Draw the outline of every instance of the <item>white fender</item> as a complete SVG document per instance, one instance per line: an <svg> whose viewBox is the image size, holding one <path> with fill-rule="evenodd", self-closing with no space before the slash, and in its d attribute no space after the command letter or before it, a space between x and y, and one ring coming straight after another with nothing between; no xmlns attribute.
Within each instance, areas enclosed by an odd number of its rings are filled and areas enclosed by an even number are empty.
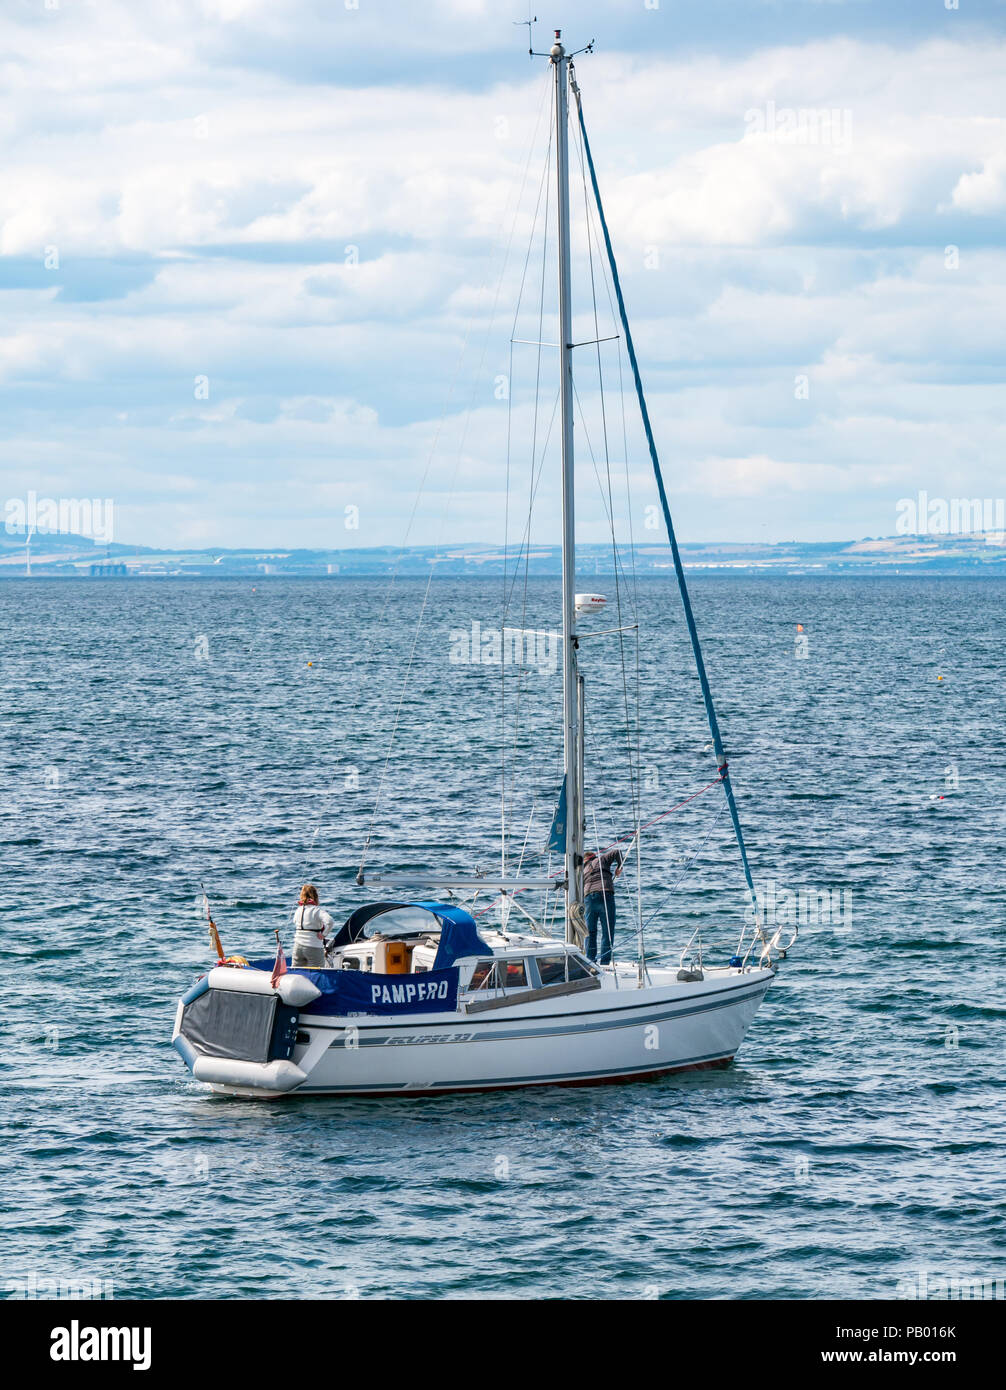
<svg viewBox="0 0 1006 1390"><path fill-rule="evenodd" d="M293 1062L286 1060L276 1060L266 1063L259 1063L241 1060L200 1056L195 1061L192 1069L194 1077L199 1081L273 1091L284 1092L292 1090L306 1079L307 1074Z"/></svg>
<svg viewBox="0 0 1006 1390"><path fill-rule="evenodd" d="M276 988L283 1002L294 1007L301 1008L321 996L321 991L309 980L302 976L295 974L285 974L279 980Z"/></svg>
<svg viewBox="0 0 1006 1390"><path fill-rule="evenodd" d="M209 971L208 980L210 988L257 994L278 994L285 1004L300 1008L318 998L321 992L311 981L300 975L288 974L281 976L274 991L271 981L271 976L264 971L241 968L218 966Z"/></svg>

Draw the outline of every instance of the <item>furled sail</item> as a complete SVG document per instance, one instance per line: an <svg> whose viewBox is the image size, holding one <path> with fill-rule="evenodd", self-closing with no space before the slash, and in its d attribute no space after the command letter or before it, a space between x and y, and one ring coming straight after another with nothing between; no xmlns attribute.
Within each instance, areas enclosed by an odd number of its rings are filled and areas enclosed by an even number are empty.
<svg viewBox="0 0 1006 1390"><path fill-rule="evenodd" d="M546 853L556 853L564 856L566 848L567 793L566 778L564 776L558 802L545 848Z"/></svg>

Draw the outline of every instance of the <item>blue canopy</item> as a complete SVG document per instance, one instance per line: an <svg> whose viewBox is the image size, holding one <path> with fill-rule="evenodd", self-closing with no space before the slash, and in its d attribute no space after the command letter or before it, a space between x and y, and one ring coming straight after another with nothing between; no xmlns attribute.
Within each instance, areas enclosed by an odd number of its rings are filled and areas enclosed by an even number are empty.
<svg viewBox="0 0 1006 1390"><path fill-rule="evenodd" d="M457 906L433 902L421 902L413 905L426 909L436 917L442 926L438 950L433 969L440 970L450 968L458 958L475 955L492 956L492 950L479 936L476 922L469 912Z"/></svg>
<svg viewBox="0 0 1006 1390"><path fill-rule="evenodd" d="M384 902L367 905L356 910L350 917L337 935L334 942L335 946L343 946L363 938L367 926L378 927L381 916L405 908L419 908L435 918L441 929L437 954L432 968L436 971L448 970L461 957L477 955L492 956L492 949L480 938L475 920L465 909L451 904L425 902ZM253 967L259 969L272 969L272 957L252 962Z"/></svg>

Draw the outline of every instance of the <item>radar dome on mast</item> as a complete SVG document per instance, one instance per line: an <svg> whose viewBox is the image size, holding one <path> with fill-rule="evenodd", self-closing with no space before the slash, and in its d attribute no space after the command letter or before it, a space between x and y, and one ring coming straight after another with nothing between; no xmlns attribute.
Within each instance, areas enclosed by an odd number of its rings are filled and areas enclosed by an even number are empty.
<svg viewBox="0 0 1006 1390"><path fill-rule="evenodd" d="M604 608L607 601L604 595L589 593L575 594L574 603L575 611L580 614L598 611Z"/></svg>

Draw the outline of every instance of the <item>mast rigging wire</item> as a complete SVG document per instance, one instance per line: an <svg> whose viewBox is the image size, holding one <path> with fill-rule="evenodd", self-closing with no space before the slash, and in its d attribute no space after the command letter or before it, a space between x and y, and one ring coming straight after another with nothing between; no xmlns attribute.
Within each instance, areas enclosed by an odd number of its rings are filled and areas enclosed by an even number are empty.
<svg viewBox="0 0 1006 1390"><path fill-rule="evenodd" d="M537 487L535 472L539 418L542 354L542 338L551 182L548 177L551 159L554 100L554 85L549 82L550 104L549 136L536 205L511 331L510 353L511 377L508 395L508 415L506 501L507 520L504 539L504 557L503 608L501 616L501 641L505 629L510 599L506 584L510 475L510 438L513 394L512 385L513 347L523 301L524 289L535 233L543 188L545 192L545 212L542 224L542 266L538 300L538 323L533 426L530 459L528 510L522 545L524 552L524 574L521 629L526 629L527 597L533 505ZM507 819L505 661L500 661L501 736L501 846L502 876L506 878ZM519 673L516 679L517 696L514 713L513 764L515 769L518 755L521 703L521 683ZM538 472L540 478L559 400L558 391L549 423ZM515 774L512 770L510 790L511 806L515 795ZM520 568L520 550L515 569L514 585Z"/></svg>
<svg viewBox="0 0 1006 1390"><path fill-rule="evenodd" d="M483 342L479 368L473 385L449 493L442 518L437 548L440 547L463 451L482 367L484 363L489 340L510 255L522 195L525 187L545 103L544 92L529 147L523 173L514 205L514 212L497 282L493 303ZM366 860L380 804L381 796L394 743L402 707L405 697L436 566L432 565L424 593L409 660L399 699L392 733L386 753L357 873L357 883L362 884ZM449 403L450 396L441 419L414 504L409 523L410 528L429 473ZM451 391L451 398L474 325L477 309L474 309L466 335ZM545 83L545 94L552 84Z"/></svg>
<svg viewBox="0 0 1006 1390"><path fill-rule="evenodd" d="M726 796L746 882L757 914L757 899L719 727L691 605L645 398L615 260L585 126L579 89L574 87L581 136L625 338L626 346L670 545L681 598L715 752L717 766ZM763 934L756 916L756 932Z"/></svg>
<svg viewBox="0 0 1006 1390"><path fill-rule="evenodd" d="M625 725L626 748L633 824L638 827L640 816L638 781L639 777L639 649L638 610L632 614L637 624L635 639L636 667L636 743L633 745L624 636L622 632L623 618L618 546L616 540L608 431L594 261L594 253L586 170L583 157L581 131L581 148L577 150L581 170L596 357L607 495L605 507L608 516L612 547ZM640 836L635 837L637 902L636 920L638 944L640 980L645 969L641 894L642 869ZM571 75L571 81L575 89L575 77Z"/></svg>

